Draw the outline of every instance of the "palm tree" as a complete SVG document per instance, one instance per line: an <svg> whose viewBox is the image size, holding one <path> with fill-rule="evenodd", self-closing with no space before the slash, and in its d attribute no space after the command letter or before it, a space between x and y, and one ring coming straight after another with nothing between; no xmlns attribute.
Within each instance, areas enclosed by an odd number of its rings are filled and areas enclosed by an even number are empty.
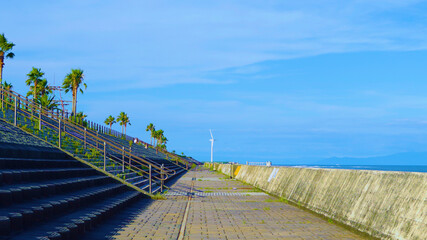
<svg viewBox="0 0 427 240"><path fill-rule="evenodd" d="M32 83L33 85L32 87L33 93L32 92L33 97L34 102L38 97L39 96L38 92L39 82L44 81L47 83L47 80L42 78L44 75L40 68L37 68L33 67L31 71L27 74L28 78L26 81L27 86L31 86ZM30 88L31 90L31 87ZM27 95L28 97L28 94Z"/></svg>
<svg viewBox="0 0 427 240"><path fill-rule="evenodd" d="M7 91L10 91L13 87L14 86L10 83L7 83L6 80L3 84L3 88Z"/></svg>
<svg viewBox="0 0 427 240"><path fill-rule="evenodd" d="M164 131L160 129L161 130L156 131L157 144L156 147L156 154L158 151L159 146L161 146L161 142L163 137L164 137Z"/></svg>
<svg viewBox="0 0 427 240"><path fill-rule="evenodd" d="M118 125L122 126L122 136L124 131L123 130L124 125L123 121L124 117L126 114L124 112L120 112L119 116L117 116L116 121L120 124Z"/></svg>
<svg viewBox="0 0 427 240"><path fill-rule="evenodd" d="M113 124L117 122L116 121L114 117L110 115L111 116L108 116L104 122L107 126L108 124L110 128L109 133L110 135L111 133L111 129Z"/></svg>
<svg viewBox="0 0 427 240"><path fill-rule="evenodd" d="M158 145L160 143L161 145L161 140L164 135L163 136L164 132L161 128L160 130L156 131L158 132L157 135Z"/></svg>
<svg viewBox="0 0 427 240"><path fill-rule="evenodd" d="M78 89L83 95L83 90L79 87L82 83L85 88L86 90L87 86L86 83L83 83L84 78L83 71L84 70L78 69L71 69L71 73L67 74L63 82L62 88L65 89L65 93L72 91L73 98L72 107L72 111L73 115L76 115L76 111L77 97Z"/></svg>
<svg viewBox="0 0 427 240"><path fill-rule="evenodd" d="M155 131L155 127L153 123L149 123L151 124L147 125L146 131L148 132L149 131L151 132L150 136L151 144L152 146L153 142L153 131Z"/></svg>
<svg viewBox="0 0 427 240"><path fill-rule="evenodd" d="M14 86L10 83L7 83L5 80L4 83L1 85L3 85L3 89L7 91L11 91L13 87ZM8 102L12 103L10 98L6 97L9 95L5 95L4 97L4 101L10 101Z"/></svg>
<svg viewBox="0 0 427 240"><path fill-rule="evenodd" d="M39 81L37 81L37 88L36 86L37 94L39 96L35 97L34 96L34 86L30 86L30 90L27 94L27 98L29 96L33 96L34 99L38 98L38 97L43 96L47 94L51 94L52 92L52 91L48 85L48 83L46 79L42 79Z"/></svg>
<svg viewBox="0 0 427 240"><path fill-rule="evenodd" d="M14 53L10 52L15 45L14 43L8 42L3 33L1 34L0 35L0 84L2 84L2 75L4 63L4 57L12 59L15 56Z"/></svg>
<svg viewBox="0 0 427 240"><path fill-rule="evenodd" d="M82 112L80 112L76 114L75 118L75 122L78 124L84 125L83 124L84 119L88 116Z"/></svg>
<svg viewBox="0 0 427 240"><path fill-rule="evenodd" d="M129 118L127 114L123 112L121 112L117 118L116 120L117 120L122 127L122 136L123 134L123 126L124 128L124 135L126 135L126 130L127 124L131 125Z"/></svg>
<svg viewBox="0 0 427 240"><path fill-rule="evenodd" d="M166 144L168 140L165 136L162 136L161 140L160 138L161 146L159 146L163 149L166 149Z"/></svg>
<svg viewBox="0 0 427 240"><path fill-rule="evenodd" d="M35 99L35 103L42 106L43 107L50 110L54 110L58 108L58 106L55 101L54 99L54 95L45 94L41 96L40 97Z"/></svg>
<svg viewBox="0 0 427 240"><path fill-rule="evenodd" d="M168 140L165 136L162 136L161 140L161 144L166 144Z"/></svg>
<svg viewBox="0 0 427 240"><path fill-rule="evenodd" d="M154 127L151 133L151 137L153 140L153 144L151 145L155 146L156 145L156 141L158 133L155 129Z"/></svg>
<svg viewBox="0 0 427 240"><path fill-rule="evenodd" d="M129 118L127 114L126 113L123 121L125 132L125 137L126 135L126 130L127 124L131 125Z"/></svg>

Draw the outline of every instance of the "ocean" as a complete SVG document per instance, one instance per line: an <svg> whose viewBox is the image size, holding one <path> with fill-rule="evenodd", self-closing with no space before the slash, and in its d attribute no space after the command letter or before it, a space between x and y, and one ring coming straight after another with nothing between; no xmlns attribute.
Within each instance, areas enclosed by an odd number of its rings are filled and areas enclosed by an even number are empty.
<svg viewBox="0 0 427 240"><path fill-rule="evenodd" d="M304 168L318 168L337 169L341 169L362 170L370 170L391 171L412 172L427 172L427 165L273 165L274 166L299 167Z"/></svg>

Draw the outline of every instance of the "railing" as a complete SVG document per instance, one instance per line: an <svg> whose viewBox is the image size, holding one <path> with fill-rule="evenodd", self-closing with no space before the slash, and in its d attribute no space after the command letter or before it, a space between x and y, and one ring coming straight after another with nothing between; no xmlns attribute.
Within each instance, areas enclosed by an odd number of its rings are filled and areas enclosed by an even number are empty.
<svg viewBox="0 0 427 240"><path fill-rule="evenodd" d="M261 166L272 166L272 165L271 161L261 162L248 162L247 160L246 165Z"/></svg>
<svg viewBox="0 0 427 240"><path fill-rule="evenodd" d="M103 126L91 121L86 121L87 125L86 127L81 126L77 124L75 124L71 121L69 121L69 117L73 115L66 110L56 109L56 111L43 108L48 116L50 113L51 118L60 119L69 122L85 131L92 131L92 134L96 136L106 142L112 142L98 133L101 133L107 135L111 135L114 137L127 140L128 141L133 141L134 138L128 135L124 134L112 129L110 130L107 126ZM175 164L180 166L178 162L181 162L185 167L183 168L188 169L192 165L190 162L182 158L177 155L162 149L158 149L161 152L169 156L170 155L176 158ZM13 95L15 95L29 103L34 104L33 102L28 100L28 98L16 92L9 90ZM157 149L155 146L149 144L143 141L142 142L148 146ZM169 169L165 168L165 171L169 171ZM129 152L131 152L131 148L129 148Z"/></svg>
<svg viewBox="0 0 427 240"><path fill-rule="evenodd" d="M92 153L91 158L98 159L100 156L103 161L103 170L106 170L107 164L115 166L117 164L122 166L122 172L129 171L135 172L148 178L149 182L149 191L151 194L153 181L160 182L160 187L162 190L164 181L172 175L176 173L176 171L152 163L139 156L133 154L122 146L117 146L117 144L106 139L100 136L94 131L75 124L65 118L69 114L59 110L55 112L35 104L16 92L4 90L2 86L0 93L1 108L3 112L3 118L12 122L15 126L20 125L25 130L30 131L49 142L56 145L62 149L64 140L70 142L76 147L83 147L80 149L76 148L75 154L89 158L88 153ZM8 116L4 110L13 111L12 116ZM63 150L70 150L68 145L68 149Z"/></svg>

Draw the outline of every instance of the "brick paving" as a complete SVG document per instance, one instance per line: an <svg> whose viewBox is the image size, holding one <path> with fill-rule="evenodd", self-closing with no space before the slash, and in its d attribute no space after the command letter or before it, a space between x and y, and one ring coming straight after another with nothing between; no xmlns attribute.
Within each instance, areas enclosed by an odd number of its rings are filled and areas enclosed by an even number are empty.
<svg viewBox="0 0 427 240"><path fill-rule="evenodd" d="M361 236L346 229L331 223L313 214L283 202L276 198L268 195L238 181L229 179L221 174L201 168L187 173L176 182L166 194L167 200L160 200L154 201L146 207L127 225L121 228L113 238L118 239L178 239L188 199L187 195L194 184L193 192L188 212L183 239L366 239Z"/></svg>

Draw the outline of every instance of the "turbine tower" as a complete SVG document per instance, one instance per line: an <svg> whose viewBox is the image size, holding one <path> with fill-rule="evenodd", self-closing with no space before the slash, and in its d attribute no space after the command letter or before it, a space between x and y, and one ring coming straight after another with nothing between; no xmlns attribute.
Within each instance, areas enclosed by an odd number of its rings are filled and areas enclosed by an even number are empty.
<svg viewBox="0 0 427 240"><path fill-rule="evenodd" d="M213 149L214 141L215 141L212 134L212 132L210 129L211 140L210 138L211 146L211 163L213 163Z"/></svg>

